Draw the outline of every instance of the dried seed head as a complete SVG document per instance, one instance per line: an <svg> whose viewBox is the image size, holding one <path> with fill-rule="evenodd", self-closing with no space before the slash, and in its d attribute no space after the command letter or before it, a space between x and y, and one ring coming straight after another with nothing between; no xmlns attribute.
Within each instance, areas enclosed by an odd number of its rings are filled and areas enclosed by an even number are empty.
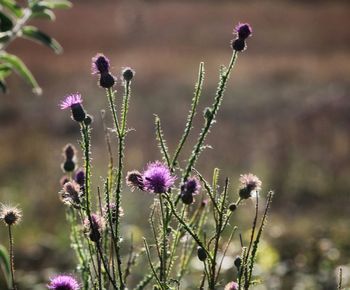
<svg viewBox="0 0 350 290"><path fill-rule="evenodd" d="M78 205L81 203L80 199L81 195L80 186L77 182L73 181L68 181L70 182L66 182L63 186L63 190L60 193L60 197L63 203L67 204L68 205Z"/></svg>
<svg viewBox="0 0 350 290"><path fill-rule="evenodd" d="M144 181L142 176L140 172L135 170L127 172L126 181L127 185L131 188L131 191L133 191L137 188L141 190L144 190Z"/></svg>
<svg viewBox="0 0 350 290"><path fill-rule="evenodd" d="M240 185L239 194L242 199L247 199L251 197L256 193L260 191L262 183L260 179L256 176L250 173L248 174L244 174L240 176L239 180L241 184Z"/></svg>
<svg viewBox="0 0 350 290"><path fill-rule="evenodd" d="M1 205L0 214L0 219L1 219L9 226L15 225L17 224L21 221L22 215L22 214L21 210L16 207L4 205Z"/></svg>
<svg viewBox="0 0 350 290"><path fill-rule="evenodd" d="M91 224L89 218L86 218L84 222L84 226L86 231L88 234L91 241L95 242L99 242L102 236L102 231L104 230L105 224L103 217L97 214L91 214Z"/></svg>

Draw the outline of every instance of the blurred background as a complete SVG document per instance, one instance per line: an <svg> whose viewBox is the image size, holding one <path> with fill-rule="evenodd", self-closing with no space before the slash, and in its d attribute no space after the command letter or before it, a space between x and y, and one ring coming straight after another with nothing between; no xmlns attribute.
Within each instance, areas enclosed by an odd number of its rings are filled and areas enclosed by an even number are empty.
<svg viewBox="0 0 350 290"><path fill-rule="evenodd" d="M74 269L74 257L69 248L69 229L65 222L64 207L58 199L62 147L69 141L78 147L79 127L70 118L69 112L59 110L58 105L66 93L79 92L84 96L84 106L95 118L93 133L94 186L100 185L107 168L107 159L100 113L107 105L104 91L97 86L97 78L91 75L91 58L100 51L110 58L114 75L120 76L121 67L130 66L136 71L128 125L135 129L127 138L126 170L141 169L148 161L161 158L154 136L154 112L160 116L169 147L172 153L184 128L200 61L205 61L206 75L203 94L190 142L180 160L187 159L203 120L201 113L211 102L216 89L219 65L228 63L231 53L230 42L234 25L238 22L249 22L254 30L246 51L240 55L228 86L218 119L207 141L213 148L205 151L196 166L209 180L214 167L220 167L222 178L230 176L232 185L232 200L236 199L239 174L251 172L263 179L264 196L269 189L276 191L257 270L265 285L255 289L335 289L337 265L344 266L344 282L348 284L350 273L350 230L349 223L350 201L350 32L350 5L348 1L290 1L286 0L254 1L238 1L76 0L72 9L57 12L57 22L36 21L37 26L57 39L64 46L64 54L56 56L47 48L19 39L10 45L9 52L19 55L32 71L43 89L43 95L39 97L32 94L29 86L13 74L8 81L10 92L0 97L0 202L19 204L24 213L23 222L15 231L17 275L26 289L42 289L42 283L53 273ZM123 228L124 232L133 231L140 237L147 226L147 215L151 201L147 194L125 191L123 198L125 215ZM235 217L243 234L251 224L253 206L247 203ZM224 277L234 277L233 263L229 261ZM0 243L7 244L5 226L0 228ZM239 251L238 244L231 254L236 255ZM121 95L122 89L119 81L117 89Z"/></svg>

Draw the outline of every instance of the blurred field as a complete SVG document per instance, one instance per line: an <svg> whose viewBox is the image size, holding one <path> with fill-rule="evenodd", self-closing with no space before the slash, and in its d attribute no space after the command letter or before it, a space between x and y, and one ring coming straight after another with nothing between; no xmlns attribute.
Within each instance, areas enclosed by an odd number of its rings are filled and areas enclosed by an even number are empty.
<svg viewBox="0 0 350 290"><path fill-rule="evenodd" d="M254 36L248 41L248 50L241 55L232 76L218 120L207 142L215 149L205 151L197 166L209 178L213 167L221 168L222 176L231 176L234 189L240 173L253 172L262 178L265 190L274 189L276 193L269 225L265 234L266 244L264 249L273 262L261 260L260 270L266 274L267 289L335 289L334 271L336 266L346 264L345 279L349 279L350 267L349 227L350 195L350 98L350 4L345 1L152 1L78 0L72 10L58 12L56 23L36 23L44 30L60 41L66 52L58 57L46 48L20 40L13 43L9 51L21 56L36 76L44 91L41 97L32 96L27 85L14 76L9 80L10 93L0 98L0 201L18 203L24 210L24 220L16 233L19 273L31 283L41 282L56 268L66 271L72 267L72 256L66 254L69 243L68 229L64 221L64 209L58 200L61 156L61 147L68 142L76 142L79 136L78 127L68 118L68 113L58 110L58 103L66 93L78 91L85 97L84 106L95 116L93 148L95 186L99 185L106 169L102 125L98 114L107 104L102 90L96 86L96 78L90 74L90 58L100 51L110 57L114 71L118 76L121 67L129 65L136 70L129 125L137 130L128 135L127 169L140 168L148 161L160 158L154 139L153 112L161 117L169 147L173 151L185 123L185 115L188 111L199 62L204 60L206 67L206 81L202 98L201 111L210 103L216 88L218 66L228 62L231 52L229 44L234 23L240 21L252 23ZM124 192L126 230L142 231L142 225L146 226L149 197L143 194ZM245 224L250 225L250 208L248 204L242 215L236 218ZM5 243L5 229L0 230L0 242ZM203 119L198 113L196 123L197 129ZM194 129L192 137L193 143L199 130ZM186 158L192 148L188 147L182 158Z"/></svg>

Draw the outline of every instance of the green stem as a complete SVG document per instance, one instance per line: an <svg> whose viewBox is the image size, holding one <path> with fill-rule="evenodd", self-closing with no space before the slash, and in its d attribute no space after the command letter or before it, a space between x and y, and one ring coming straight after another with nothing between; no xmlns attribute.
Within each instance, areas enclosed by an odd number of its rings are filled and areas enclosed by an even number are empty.
<svg viewBox="0 0 350 290"><path fill-rule="evenodd" d="M210 130L210 128L214 121L221 104L226 86L228 80L232 69L236 61L238 55L236 50L232 56L228 67L225 72L221 76L219 86L217 90L214 103L211 109L211 118L207 119L204 127L200 134L197 142L195 146L189 159L188 165L184 172L183 177L184 182L188 177L199 156L202 149L203 143L206 137Z"/></svg>
<svg viewBox="0 0 350 290"><path fill-rule="evenodd" d="M196 84L195 91L192 103L191 109L189 113L186 126L184 132L178 145L170 166L171 171L173 172L177 162L178 157L183 147L192 127L193 120L196 113L196 111L201 93L202 88L204 79L204 64L205 63L201 62L199 68L198 79Z"/></svg>

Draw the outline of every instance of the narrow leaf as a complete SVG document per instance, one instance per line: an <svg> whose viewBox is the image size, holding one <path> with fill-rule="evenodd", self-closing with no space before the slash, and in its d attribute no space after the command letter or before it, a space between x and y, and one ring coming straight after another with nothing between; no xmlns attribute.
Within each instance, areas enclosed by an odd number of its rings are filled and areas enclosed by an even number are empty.
<svg viewBox="0 0 350 290"><path fill-rule="evenodd" d="M1 245L0 246L0 270L3 271L5 277L7 281L7 284L10 280L10 260L9 255L5 247Z"/></svg>
<svg viewBox="0 0 350 290"><path fill-rule="evenodd" d="M37 28L33 26L24 26L22 29L22 33L23 37L25 37L31 40L38 42L47 46L53 49L56 54L58 54L62 53L63 49L59 43L53 38L52 38Z"/></svg>
<svg viewBox="0 0 350 290"><path fill-rule="evenodd" d="M11 12L17 17L22 17L23 15L23 9L15 2L17 1L11 0L0 0L0 5L6 8Z"/></svg>
<svg viewBox="0 0 350 290"><path fill-rule="evenodd" d="M56 19L55 15L52 10L48 9L45 9L35 12L32 13L31 18L34 19L38 18L53 21Z"/></svg>
<svg viewBox="0 0 350 290"><path fill-rule="evenodd" d="M27 67L22 61L21 59L14 55L5 52L1 52L0 55L0 62L2 62L10 66L25 80L33 87L33 92L38 95L41 94L41 89L38 84L34 77Z"/></svg>
<svg viewBox="0 0 350 290"><path fill-rule="evenodd" d="M64 0L48 0L44 1L40 1L38 4L47 8L54 9L68 9L72 7L72 3L70 1Z"/></svg>

